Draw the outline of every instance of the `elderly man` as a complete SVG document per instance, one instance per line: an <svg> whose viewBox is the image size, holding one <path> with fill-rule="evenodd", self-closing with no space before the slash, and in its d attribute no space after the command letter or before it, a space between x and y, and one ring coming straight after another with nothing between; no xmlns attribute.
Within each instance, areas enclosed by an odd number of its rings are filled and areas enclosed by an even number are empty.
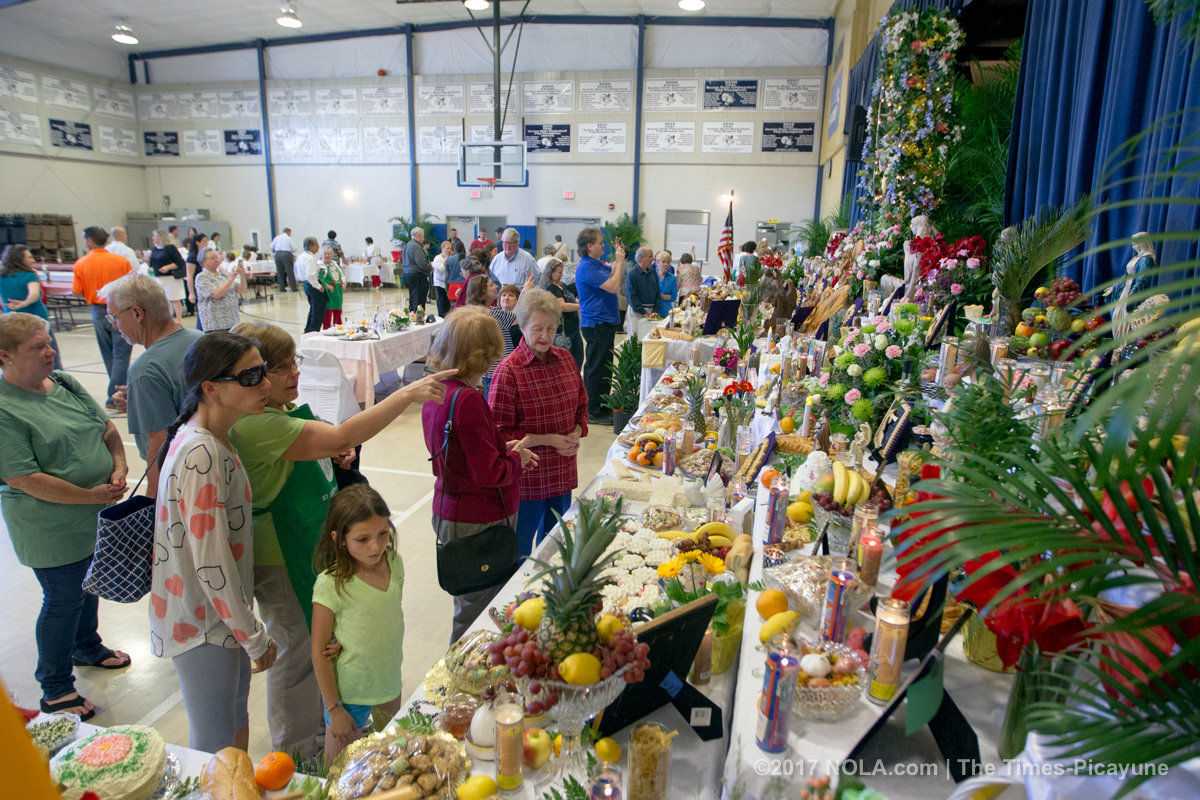
<svg viewBox="0 0 1200 800"><path fill-rule="evenodd" d="M424 308L428 300L433 270L425 245L425 234L422 228L416 227L411 230L411 237L404 250L403 265L404 282L409 292L409 312Z"/></svg>
<svg viewBox="0 0 1200 800"><path fill-rule="evenodd" d="M270 244L277 272L277 281L280 292L284 292L290 287L292 291L298 291L298 285L294 274L295 252L296 248L292 239L292 231L291 227L285 227L282 232L274 238Z"/></svg>
<svg viewBox="0 0 1200 800"><path fill-rule="evenodd" d="M88 253L73 265L73 292L89 304L97 343L109 379L105 405L109 410L120 410L119 402L113 399L118 387L126 384L131 348L121 336L115 334L111 323L106 315L106 306L97 293L102 287L132 271L130 263L119 255L107 251L108 234L102 227L90 226L83 231Z"/></svg>
<svg viewBox="0 0 1200 800"><path fill-rule="evenodd" d="M119 333L129 345L141 345L147 349L131 365L124 395L128 409L128 426L143 459L150 465L145 491L148 496L155 497L158 485L158 468L156 456L165 441L168 429L179 415L186 390L184 383L184 358L192 344L203 336L202 332L181 326L175 319L165 292L153 277L130 274L103 287L98 294L106 301L108 315Z"/></svg>
<svg viewBox="0 0 1200 800"><path fill-rule="evenodd" d="M519 232L511 227L504 230L501 236L502 250L495 255L490 264L490 271L494 281L502 285L513 285L531 289L538 274L538 266L532 255L519 247Z"/></svg>
<svg viewBox="0 0 1200 800"><path fill-rule="evenodd" d="M140 263L135 252L127 243L127 233L123 227L115 226L110 230L110 239L105 248L109 252L126 259L129 263L133 272L140 272Z"/></svg>
<svg viewBox="0 0 1200 800"><path fill-rule="evenodd" d="M638 322L647 314L656 312L660 293L659 281L654 261L654 250L644 245L637 249L635 256L637 267L629 272L626 287L626 295L628 302L628 311L626 319L626 331L631 335L638 335Z"/></svg>

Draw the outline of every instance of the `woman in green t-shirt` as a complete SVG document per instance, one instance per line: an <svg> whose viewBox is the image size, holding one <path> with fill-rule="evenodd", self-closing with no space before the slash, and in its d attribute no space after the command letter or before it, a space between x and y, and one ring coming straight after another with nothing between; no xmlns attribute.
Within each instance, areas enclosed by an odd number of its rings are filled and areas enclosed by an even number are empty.
<svg viewBox="0 0 1200 800"><path fill-rule="evenodd" d="M318 279L321 284L326 296L326 307L322 329L342 324L343 297L345 282L345 275L331 248L326 246L323 251L323 260L318 273Z"/></svg>
<svg viewBox="0 0 1200 800"><path fill-rule="evenodd" d="M354 460L356 448L380 432L408 407L444 397L443 381L454 371L428 376L393 393L385 400L336 426L316 419L306 405L296 406L300 368L293 337L280 327L262 323L242 323L232 331L256 341L270 371L271 393L265 411L239 419L230 435L251 481L253 502L255 574L255 595L268 632L279 648L278 658L267 676L269 723L274 750L312 754L322 728L320 699L309 652L312 587L316 577L311 563L335 488L331 459L345 466Z"/></svg>
<svg viewBox="0 0 1200 800"><path fill-rule="evenodd" d="M46 321L31 314L16 312L0 317L0 506L19 563L32 568L43 590L43 602L35 625L38 657L35 675L42 688L41 709L46 712L68 711L89 720L96 708L74 689L73 665L120 669L130 665L129 655L105 647L98 631L98 598L81 588L95 548L97 512L119 500L126 492L127 465L119 431L75 378L53 369L54 355Z"/></svg>

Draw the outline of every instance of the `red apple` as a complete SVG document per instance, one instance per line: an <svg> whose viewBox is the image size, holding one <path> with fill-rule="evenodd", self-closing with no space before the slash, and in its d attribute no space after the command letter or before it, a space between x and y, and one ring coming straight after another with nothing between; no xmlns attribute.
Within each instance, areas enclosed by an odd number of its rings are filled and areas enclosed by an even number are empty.
<svg viewBox="0 0 1200 800"><path fill-rule="evenodd" d="M546 731L540 728L533 727L525 730L523 736L523 758L525 766L534 770L541 768L548 760L551 754L553 745Z"/></svg>

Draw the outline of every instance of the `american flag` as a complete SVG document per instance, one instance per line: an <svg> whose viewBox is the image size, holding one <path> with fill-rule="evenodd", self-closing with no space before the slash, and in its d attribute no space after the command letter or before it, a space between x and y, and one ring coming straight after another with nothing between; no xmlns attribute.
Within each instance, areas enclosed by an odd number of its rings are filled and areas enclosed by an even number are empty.
<svg viewBox="0 0 1200 800"><path fill-rule="evenodd" d="M733 203L731 198L728 214L720 238L717 253L720 262L724 268L724 280L728 282L731 278L733 243Z"/></svg>

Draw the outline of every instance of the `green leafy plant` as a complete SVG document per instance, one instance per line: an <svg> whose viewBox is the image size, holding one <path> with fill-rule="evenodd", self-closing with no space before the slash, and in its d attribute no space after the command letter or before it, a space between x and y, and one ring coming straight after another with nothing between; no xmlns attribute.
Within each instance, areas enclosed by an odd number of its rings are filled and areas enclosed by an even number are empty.
<svg viewBox="0 0 1200 800"><path fill-rule="evenodd" d="M602 404L611 411L618 412L632 411L637 408L640 396L642 349L638 337L631 336L626 339L618 350L611 381L611 392L601 398Z"/></svg>
<svg viewBox="0 0 1200 800"><path fill-rule="evenodd" d="M622 243L629 258L633 257L633 252L646 238L641 224L644 219L644 213L639 215L638 219L634 220L628 212L620 214L613 222L606 222L603 226L604 241L608 247L612 247L618 242Z"/></svg>
<svg viewBox="0 0 1200 800"><path fill-rule="evenodd" d="M411 221L405 217L398 217L394 219L393 236L403 242L409 241L413 228L419 228L423 229L426 243L434 252L440 246L440 242L434 237L434 221L439 217L428 213L422 213L415 220Z"/></svg>
<svg viewBox="0 0 1200 800"><path fill-rule="evenodd" d="M561 792L558 787L552 787L541 795L542 800L588 800L588 790L573 776L568 776L564 780Z"/></svg>
<svg viewBox="0 0 1200 800"><path fill-rule="evenodd" d="M693 591L687 591L679 579L675 578L667 582L664 588L665 594L674 605L679 606L692 602L709 594L715 594L718 597L711 620L712 629L715 634L724 635L729 632L731 625L729 617L730 606L737 601L744 601L747 589L762 591L766 586L760 581L752 582L744 587L739 581L723 582L714 582L710 586Z"/></svg>
<svg viewBox="0 0 1200 800"><path fill-rule="evenodd" d="M410 733L417 735L433 735L436 731L436 718L431 715L424 714L414 707L408 714L402 717L397 720L397 725Z"/></svg>
<svg viewBox="0 0 1200 800"><path fill-rule="evenodd" d="M824 254L833 230L831 223L827 220L816 219L800 224L797 233L798 237L806 242L805 257L819 256Z"/></svg>
<svg viewBox="0 0 1200 800"><path fill-rule="evenodd" d="M1032 457L1033 429L1027 421L1018 417L1010 401L1013 387L989 372L977 376L972 383L963 385L954 394L947 410L935 416L947 430L946 436L952 445L954 455L946 462L951 475L955 475L957 468L962 462L960 454L970 453L990 462L1005 454L1018 454L1028 458ZM978 461L972 461L976 466L986 470Z"/></svg>

